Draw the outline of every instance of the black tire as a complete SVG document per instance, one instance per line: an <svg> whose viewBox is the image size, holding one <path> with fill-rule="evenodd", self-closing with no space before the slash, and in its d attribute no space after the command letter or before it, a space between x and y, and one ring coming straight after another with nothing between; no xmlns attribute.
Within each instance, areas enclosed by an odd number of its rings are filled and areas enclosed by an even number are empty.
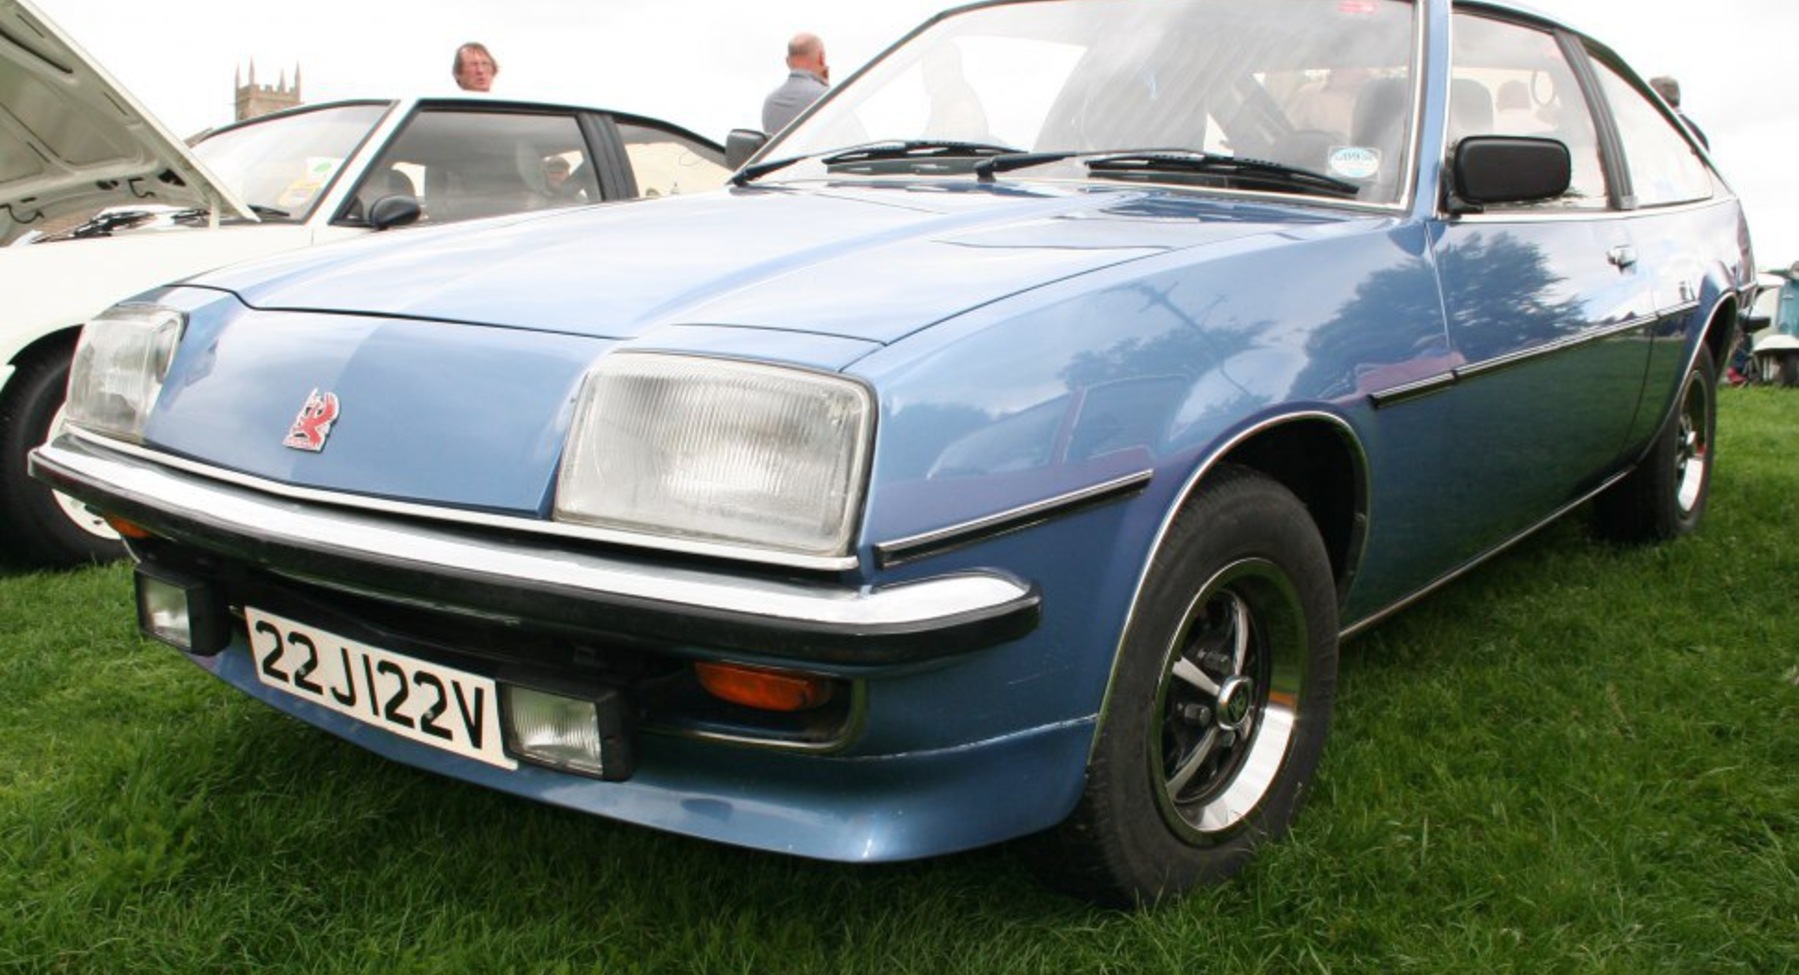
<svg viewBox="0 0 1799 975"><path fill-rule="evenodd" d="M1177 515L1156 555L1124 642L1091 754L1083 796L1067 821L1035 839L1033 853L1046 881L1101 904L1130 908L1174 897L1200 883L1224 879L1244 867L1259 844L1284 834L1301 805L1321 756L1335 694L1338 643L1336 598L1329 558L1309 513L1292 493L1271 479L1242 468L1225 468Z"/></svg>
<svg viewBox="0 0 1799 975"><path fill-rule="evenodd" d="M1788 388L1799 386L1799 351L1790 351L1780 354L1777 370L1778 383L1781 387Z"/></svg>
<svg viewBox="0 0 1799 975"><path fill-rule="evenodd" d="M71 348L62 346L24 361L0 395L0 539L4 539L8 556L35 567L69 567L118 559L125 553L121 541L94 516L28 476L26 454L49 438L65 399Z"/></svg>
<svg viewBox="0 0 1799 975"><path fill-rule="evenodd" d="M1715 456L1716 372L1709 350L1703 346L1683 381L1674 409L1638 467L1595 500L1595 528L1603 539L1626 544L1645 544L1665 542L1696 531L1705 511Z"/></svg>

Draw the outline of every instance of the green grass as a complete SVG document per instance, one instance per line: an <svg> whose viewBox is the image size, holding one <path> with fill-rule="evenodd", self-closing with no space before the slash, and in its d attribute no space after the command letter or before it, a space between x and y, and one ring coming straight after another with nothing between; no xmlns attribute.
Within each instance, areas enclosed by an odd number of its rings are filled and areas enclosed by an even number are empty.
<svg viewBox="0 0 1799 975"><path fill-rule="evenodd" d="M1755 388L1723 393L1719 467L1707 523L1696 537L1660 549L1608 549L1571 519L1345 647L1338 718L1316 793L1295 832L1235 881L1140 915L1098 911L1041 889L1007 848L893 867L846 867L734 850L532 804L392 765L259 706L134 633L124 566L48 575L0 574L0 972L998 972L1673 973L1799 973L1799 592L1799 395Z"/></svg>

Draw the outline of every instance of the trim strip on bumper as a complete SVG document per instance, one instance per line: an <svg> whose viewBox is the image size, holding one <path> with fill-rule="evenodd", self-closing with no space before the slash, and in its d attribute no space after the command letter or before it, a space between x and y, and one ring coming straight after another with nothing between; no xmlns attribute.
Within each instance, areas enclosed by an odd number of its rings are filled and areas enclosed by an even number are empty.
<svg viewBox="0 0 1799 975"><path fill-rule="evenodd" d="M290 578L454 612L527 621L809 662L854 665L894 665L954 656L1017 638L1035 629L1041 611L1036 586L999 572L967 572L871 588L745 576L701 568L653 565L605 554L459 529L278 498L111 452L65 435L31 453L30 472L56 489L168 538Z"/></svg>

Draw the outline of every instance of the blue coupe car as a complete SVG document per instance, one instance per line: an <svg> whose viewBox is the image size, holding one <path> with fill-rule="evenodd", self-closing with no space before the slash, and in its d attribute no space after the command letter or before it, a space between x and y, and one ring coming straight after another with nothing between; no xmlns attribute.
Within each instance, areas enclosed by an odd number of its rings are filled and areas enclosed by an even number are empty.
<svg viewBox="0 0 1799 975"><path fill-rule="evenodd" d="M1292 822L1314 779L1332 710L1340 643L1577 506L1612 540L1669 540L1699 525L1712 472L1716 369L1754 285L1749 237L1740 204L1680 122L1611 51L1588 37L1506 3L1438 0L1025 0L979 4L933 17L773 138L738 134L754 153L721 191L417 229L215 271L136 297L87 324L72 368L66 431L33 454L34 475L105 514L135 555L140 625L218 678L313 725L399 761L546 802L725 843L848 862L918 858L1024 837L1055 883L1104 903L1145 904L1230 873Z"/></svg>

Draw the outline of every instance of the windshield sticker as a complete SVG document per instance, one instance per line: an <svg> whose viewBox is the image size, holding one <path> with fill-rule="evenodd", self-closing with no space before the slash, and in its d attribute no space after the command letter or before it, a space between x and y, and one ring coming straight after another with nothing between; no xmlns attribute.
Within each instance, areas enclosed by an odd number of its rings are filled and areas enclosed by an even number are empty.
<svg viewBox="0 0 1799 975"><path fill-rule="evenodd" d="M338 158L320 157L307 157L304 173L284 188L277 201L277 205L285 209L297 209L306 205L321 189L336 171L342 160Z"/></svg>
<svg viewBox="0 0 1799 975"><path fill-rule="evenodd" d="M1353 180L1364 180L1373 178L1379 171L1381 159L1380 150L1371 147L1339 146L1331 149L1327 163L1329 174L1335 177Z"/></svg>

